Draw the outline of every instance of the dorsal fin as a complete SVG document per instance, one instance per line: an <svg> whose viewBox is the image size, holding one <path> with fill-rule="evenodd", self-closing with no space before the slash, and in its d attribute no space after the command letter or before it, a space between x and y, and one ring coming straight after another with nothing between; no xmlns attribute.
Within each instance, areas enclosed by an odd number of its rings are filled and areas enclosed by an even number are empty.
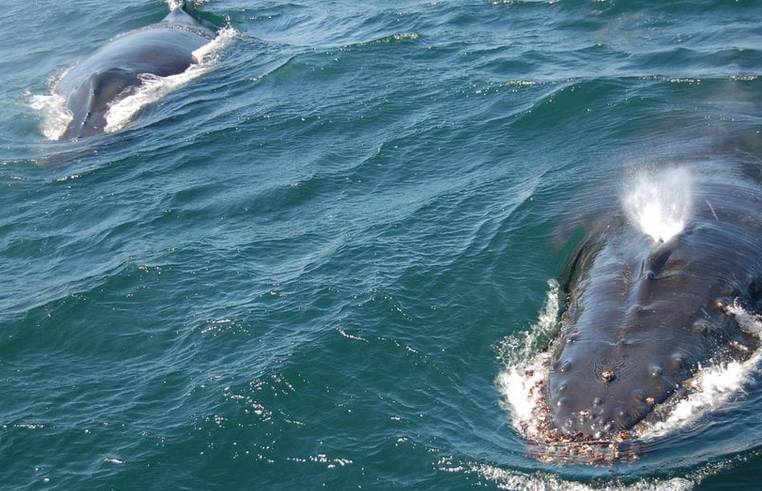
<svg viewBox="0 0 762 491"><path fill-rule="evenodd" d="M163 20L164 22L195 25L198 23L195 18L188 13L185 6L186 2L183 0L178 3L179 4L173 6L170 12Z"/></svg>
<svg viewBox="0 0 762 491"><path fill-rule="evenodd" d="M70 98L69 107L77 108L72 120L63 137L69 139L92 135L103 130L106 124L105 116L111 103L127 88L138 84L138 77L133 71L119 68L112 68L104 71L95 73L84 83L79 88Z"/></svg>

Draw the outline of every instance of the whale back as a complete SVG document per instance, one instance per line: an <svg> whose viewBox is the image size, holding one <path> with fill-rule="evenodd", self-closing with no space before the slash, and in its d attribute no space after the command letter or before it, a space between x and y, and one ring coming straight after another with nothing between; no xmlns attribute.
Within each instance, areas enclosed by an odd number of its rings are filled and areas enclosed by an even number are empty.
<svg viewBox="0 0 762 491"><path fill-rule="evenodd" d="M178 6L163 21L118 36L86 58L67 72L57 84L56 91L64 96L73 118L63 137L69 139L91 136L102 132L106 125L105 117L111 104L119 98L128 94L131 89L141 84L141 74L165 77L182 73L195 61L193 52L210 41L213 34Z"/></svg>

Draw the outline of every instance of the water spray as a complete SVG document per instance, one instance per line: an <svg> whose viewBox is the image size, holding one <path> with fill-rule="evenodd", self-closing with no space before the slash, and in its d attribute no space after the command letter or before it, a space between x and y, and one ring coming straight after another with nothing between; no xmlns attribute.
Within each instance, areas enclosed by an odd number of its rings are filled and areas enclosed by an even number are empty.
<svg viewBox="0 0 762 491"><path fill-rule="evenodd" d="M675 167L653 172L643 171L637 174L624 192L623 199L623 207L631 223L652 239L655 244L661 244L681 233L692 216L694 181L692 174L686 168Z"/></svg>

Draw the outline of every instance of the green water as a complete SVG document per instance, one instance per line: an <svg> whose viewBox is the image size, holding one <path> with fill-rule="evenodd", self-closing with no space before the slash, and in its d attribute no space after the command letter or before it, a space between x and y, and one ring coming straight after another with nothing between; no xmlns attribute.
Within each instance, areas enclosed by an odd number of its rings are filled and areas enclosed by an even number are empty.
<svg viewBox="0 0 762 491"><path fill-rule="evenodd" d="M548 281L561 273L579 232L604 214L620 213L618 195L627 172L649 162L699 153L727 135L744 136L742 151L754 157L761 121L762 2L713 0L675 1L441 2L401 1L280 3L270 1L214 0L197 7L198 16L237 32L214 69L149 106L123 131L76 143L50 142L40 133L44 118L27 104L31 95L48 93L50 80L113 36L161 20L168 8L162 1L4 2L0 41L0 489L575 489L573 485L613 489L757 489L762 390L753 382L701 432L685 432L636 462L602 466L544 464L530 454L495 381L506 365L499 349L505 339L531 329L546 298Z"/></svg>

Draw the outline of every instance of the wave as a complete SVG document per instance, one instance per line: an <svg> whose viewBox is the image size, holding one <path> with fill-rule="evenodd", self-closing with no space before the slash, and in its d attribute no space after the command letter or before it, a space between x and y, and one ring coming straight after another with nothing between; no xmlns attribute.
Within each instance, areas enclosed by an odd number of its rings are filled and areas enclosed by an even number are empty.
<svg viewBox="0 0 762 491"><path fill-rule="evenodd" d="M344 48L359 47L377 44L384 44L407 41L416 41L421 37L420 33L411 31L409 32L398 32L378 38L367 41L357 42L342 47Z"/></svg>
<svg viewBox="0 0 762 491"><path fill-rule="evenodd" d="M438 470L446 472L472 474L491 482L499 489L535 491L689 491L697 488L707 479L760 456L757 451L747 455L738 455L703 465L680 475L668 475L660 477L623 478L613 477L597 477L585 482L566 478L544 471L521 471L478 462L458 462L451 458L441 458L438 463Z"/></svg>
<svg viewBox="0 0 762 491"><path fill-rule="evenodd" d="M693 476L668 478L663 480L643 478L631 483L625 483L615 479L599 483L586 483L562 478L552 474L543 472L529 473L505 469L487 464L468 463L447 467L440 467L440 469L450 472L462 472L470 474L475 474L495 484L499 489L512 490L553 491L688 491L694 489L700 479Z"/></svg>

